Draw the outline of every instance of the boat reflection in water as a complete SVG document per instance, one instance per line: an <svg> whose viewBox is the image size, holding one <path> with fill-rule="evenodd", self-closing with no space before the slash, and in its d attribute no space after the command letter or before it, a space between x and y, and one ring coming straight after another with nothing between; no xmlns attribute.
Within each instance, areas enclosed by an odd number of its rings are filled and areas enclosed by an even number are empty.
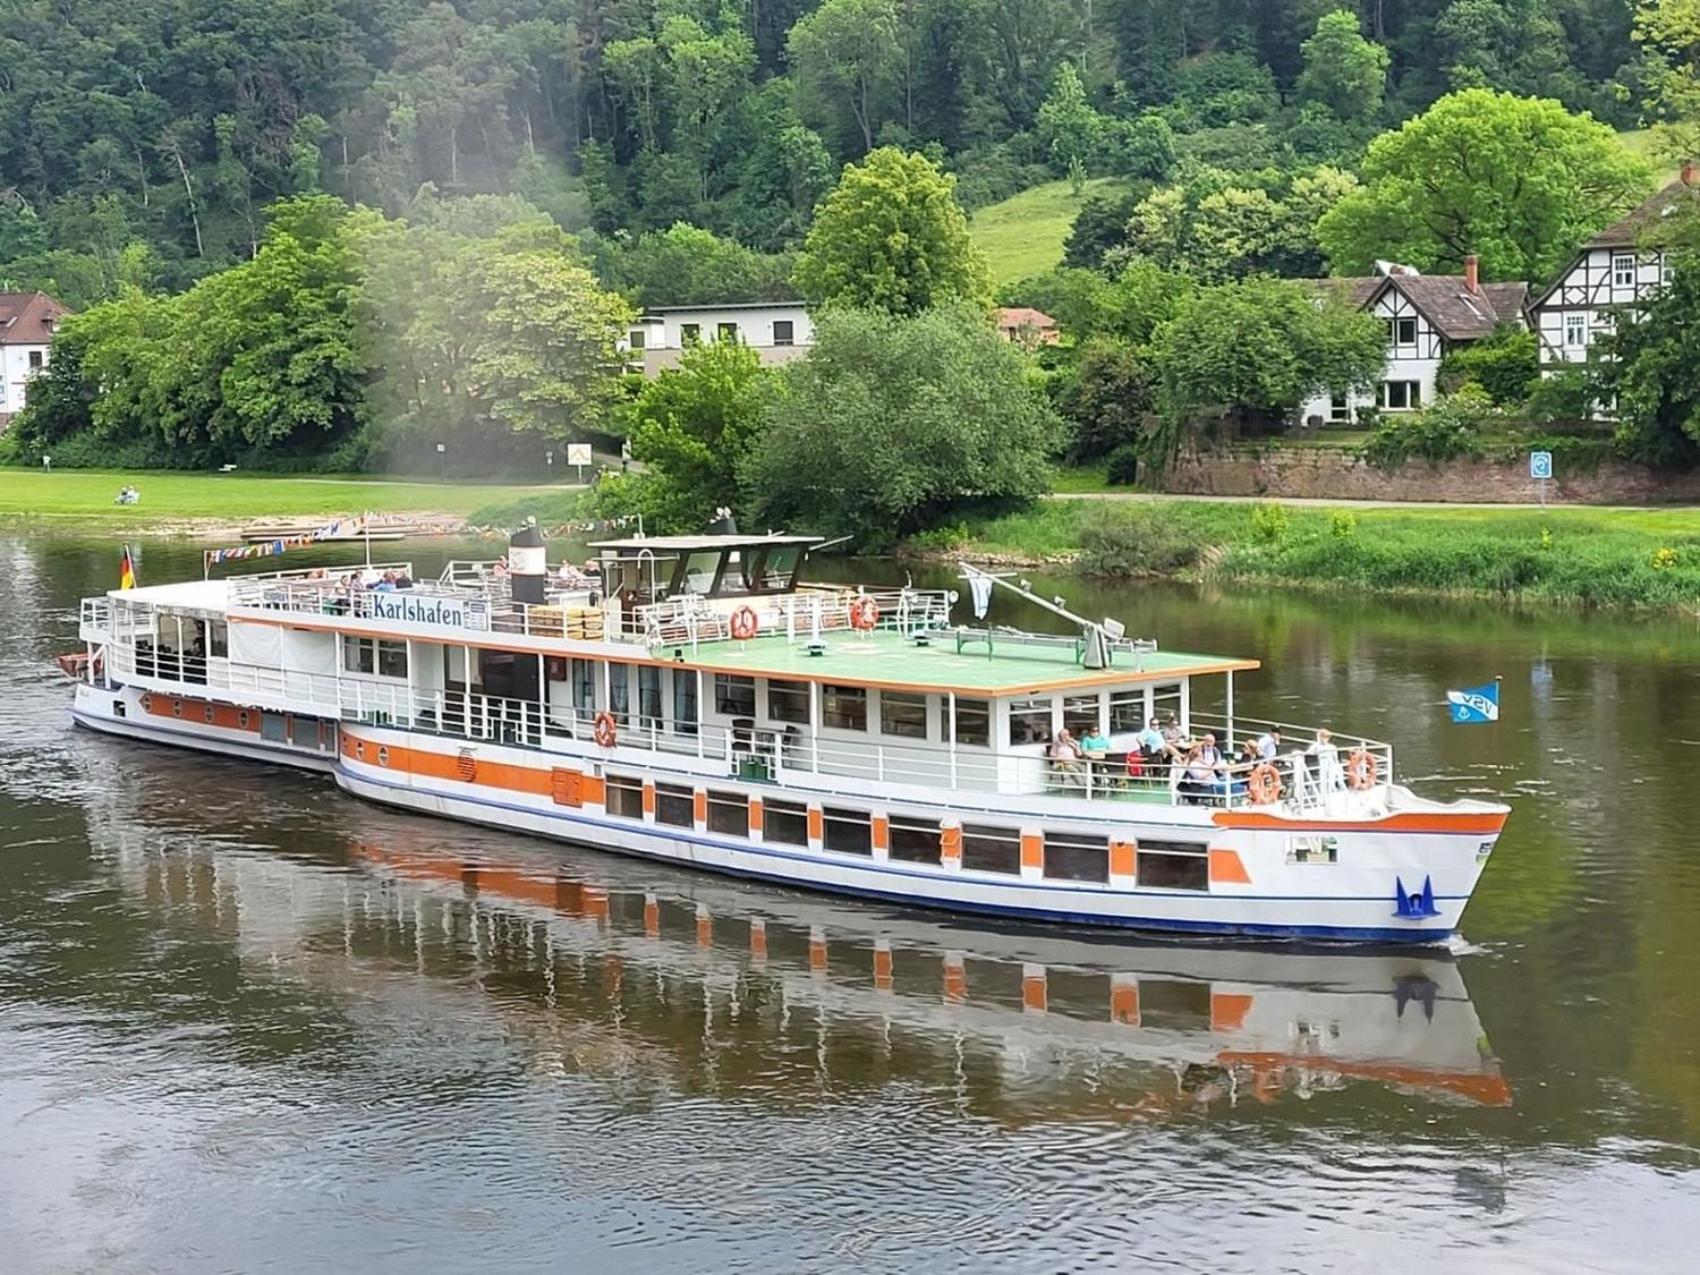
<svg viewBox="0 0 1700 1275"><path fill-rule="evenodd" d="M1006 1092L992 1105L1003 1118L1031 1119L1101 1110L1142 1118L1302 1096L1366 1081L1431 1098L1505 1107L1512 1099L1455 963L1443 956L1143 945L1056 934L979 928L808 896L719 885L678 874L653 889L598 871L595 880L563 869L553 851L488 858L435 849L430 838L400 835L357 843L353 852L392 896L359 910L408 933L389 936L390 952L418 945L421 969L437 964L423 949L451 942L480 967L503 969L500 995L513 995L520 969L547 971L532 987L565 1011L615 1027L602 1060L631 1064L633 1047L721 1046L740 1060L717 1068L715 1088L776 1087L775 1045L805 1046L817 1078L846 1085L926 1070L929 1054L960 1068L965 1052L991 1056ZM581 1034L573 1039L571 1066L596 1071L599 1048Z"/></svg>

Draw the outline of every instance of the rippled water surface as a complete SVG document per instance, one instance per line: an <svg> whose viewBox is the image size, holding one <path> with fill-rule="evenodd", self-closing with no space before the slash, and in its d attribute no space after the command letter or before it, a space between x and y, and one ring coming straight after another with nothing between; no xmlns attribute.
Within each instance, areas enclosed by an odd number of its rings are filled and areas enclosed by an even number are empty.
<svg viewBox="0 0 1700 1275"><path fill-rule="evenodd" d="M104 739L71 729L52 654L75 647L77 598L112 583L117 554L107 542L0 535L0 1259L4 1271L1035 1271L1692 1270L1700 1234L1700 638L1692 624L1145 588L1073 598L1173 647L1254 654L1268 667L1240 681L1240 712L1336 724L1396 741L1401 771L1426 792L1504 795L1516 808L1453 953L1353 954L1137 944L1074 933L1006 929L750 886L363 806L320 778ZM1445 689L1503 675L1505 722L1476 730L1445 725ZM155 581L199 570L193 547L148 546L141 567Z"/></svg>

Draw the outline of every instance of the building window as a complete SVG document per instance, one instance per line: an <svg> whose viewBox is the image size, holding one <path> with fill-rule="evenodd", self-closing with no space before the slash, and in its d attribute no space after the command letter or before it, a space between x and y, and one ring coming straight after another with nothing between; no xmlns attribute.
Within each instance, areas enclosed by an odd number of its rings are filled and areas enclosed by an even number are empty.
<svg viewBox="0 0 1700 1275"><path fill-rule="evenodd" d="M1016 875L1020 870L1020 834L1014 829L965 823L962 829L961 865L964 870L986 871Z"/></svg>
<svg viewBox="0 0 1700 1275"><path fill-rule="evenodd" d="M633 352L643 352L646 347L647 333L642 329L631 329L628 334L628 347Z"/></svg>
<svg viewBox="0 0 1700 1275"><path fill-rule="evenodd" d="M690 787L682 785L657 783L655 787L656 811L656 822L672 826L685 827L694 827L694 793Z"/></svg>
<svg viewBox="0 0 1700 1275"><path fill-rule="evenodd" d="M1417 339L1417 323L1415 317L1401 317L1388 320L1389 339L1392 344L1399 347L1415 346Z"/></svg>
<svg viewBox="0 0 1700 1275"><path fill-rule="evenodd" d="M808 724L810 720L811 683L805 682L770 680L768 684L768 716L770 720L789 723Z"/></svg>
<svg viewBox="0 0 1700 1275"><path fill-rule="evenodd" d="M1350 409L1348 400L1346 395L1342 393L1331 394L1329 410L1329 420L1338 423L1350 421Z"/></svg>
<svg viewBox="0 0 1700 1275"><path fill-rule="evenodd" d="M753 718L756 712L755 701L755 684L753 678L721 673L716 673L714 682L715 711L722 715Z"/></svg>
<svg viewBox="0 0 1700 1275"><path fill-rule="evenodd" d="M1011 745L1048 744L1052 738L1051 711L1051 700L1043 698L1011 701L1009 713L1009 740Z"/></svg>
<svg viewBox="0 0 1700 1275"><path fill-rule="evenodd" d="M641 820L643 813L642 795L643 783L639 777L610 775L605 776L605 809L609 815Z"/></svg>
<svg viewBox="0 0 1700 1275"><path fill-rule="evenodd" d="M885 735L924 739L928 738L928 721L927 698L922 694L882 690L880 698L881 733Z"/></svg>
<svg viewBox="0 0 1700 1275"><path fill-rule="evenodd" d="M701 329L700 324L692 323L681 324L680 331L680 338L682 347L687 348L695 347L701 343Z"/></svg>
<svg viewBox="0 0 1700 1275"><path fill-rule="evenodd" d="M936 865L940 862L941 848L941 831L938 822L913 817L893 816L888 821L889 843L888 854L891 859Z"/></svg>
<svg viewBox="0 0 1700 1275"><path fill-rule="evenodd" d="M1615 288L1633 288L1636 283L1637 270L1635 257L1631 255L1615 255L1612 260L1612 283Z"/></svg>
<svg viewBox="0 0 1700 1275"><path fill-rule="evenodd" d="M823 685L822 691L823 701L822 725L837 729L851 731L867 731L867 693L865 688Z"/></svg>
<svg viewBox="0 0 1700 1275"><path fill-rule="evenodd" d="M773 345L778 346L790 346L794 344L794 322L787 320L776 320L773 325Z"/></svg>
<svg viewBox="0 0 1700 1275"><path fill-rule="evenodd" d="M1389 411L1417 410L1421 405L1420 382L1411 381L1385 381L1383 385L1383 407Z"/></svg>
<svg viewBox="0 0 1700 1275"><path fill-rule="evenodd" d="M1564 317L1564 342L1567 347L1584 348L1588 342L1588 332L1587 315L1579 313L1567 313Z"/></svg>
<svg viewBox="0 0 1700 1275"><path fill-rule="evenodd" d="M38 350L32 350L28 352L28 366L30 370L38 370L44 366L44 355L42 351Z"/></svg>
<svg viewBox="0 0 1700 1275"><path fill-rule="evenodd" d="M806 807L801 803L768 800L763 805L763 841L772 843L806 847L808 843L808 824Z"/></svg>
<svg viewBox="0 0 1700 1275"><path fill-rule="evenodd" d="M867 812L839 808L825 807L823 811L823 845L826 849L844 853L872 855L871 818Z"/></svg>
<svg viewBox="0 0 1700 1275"><path fill-rule="evenodd" d="M957 698L955 705L955 743L989 748L991 735L991 715L989 701L978 699L967 699Z"/></svg>
<svg viewBox="0 0 1700 1275"><path fill-rule="evenodd" d="M742 794L710 791L707 795L707 826L710 831L746 838L749 834L749 799Z"/></svg>
<svg viewBox="0 0 1700 1275"><path fill-rule="evenodd" d="M736 322L722 322L717 325L718 340L726 342L737 343L739 339L739 330Z"/></svg>

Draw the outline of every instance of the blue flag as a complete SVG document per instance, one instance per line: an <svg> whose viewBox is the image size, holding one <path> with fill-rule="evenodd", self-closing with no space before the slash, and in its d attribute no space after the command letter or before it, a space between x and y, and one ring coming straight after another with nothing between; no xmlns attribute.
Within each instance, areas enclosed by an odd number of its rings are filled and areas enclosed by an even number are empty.
<svg viewBox="0 0 1700 1275"><path fill-rule="evenodd" d="M1499 719L1499 701L1500 685L1498 679L1478 687L1447 691L1447 696L1452 722L1456 724L1476 724L1494 722Z"/></svg>

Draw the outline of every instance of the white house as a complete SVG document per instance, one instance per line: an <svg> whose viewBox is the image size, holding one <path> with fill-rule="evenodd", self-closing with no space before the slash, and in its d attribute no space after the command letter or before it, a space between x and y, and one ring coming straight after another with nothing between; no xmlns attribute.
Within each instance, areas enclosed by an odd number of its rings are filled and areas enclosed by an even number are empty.
<svg viewBox="0 0 1700 1275"><path fill-rule="evenodd" d="M1539 340L1543 374L1550 374L1565 365L1586 363L1591 346L1599 334L1612 328L1614 308L1636 303L1656 294L1669 279L1669 267L1659 232L1666 218L1700 197L1695 165L1684 164L1681 176L1631 212L1586 242L1558 278L1532 302L1530 311Z"/></svg>
<svg viewBox="0 0 1700 1275"><path fill-rule="evenodd" d="M625 345L634 357L641 353L644 374L652 376L679 363L685 349L700 344L722 340L735 340L755 350L764 365L781 364L803 356L814 342L814 326L803 302L775 302L649 307L630 328Z"/></svg>
<svg viewBox="0 0 1700 1275"><path fill-rule="evenodd" d="M1464 274L1455 276L1424 275L1410 267L1379 261L1375 276L1315 281L1318 287L1335 291L1351 304L1382 319L1387 329L1387 364L1382 378L1371 394L1350 393L1316 398L1301 406L1300 420L1307 423L1352 422L1361 409L1372 406L1388 412L1417 411L1435 399L1438 366L1449 351L1487 336L1503 323L1522 326L1528 287L1524 282L1481 284L1475 257L1466 259Z"/></svg>
<svg viewBox="0 0 1700 1275"><path fill-rule="evenodd" d="M0 430L4 429L24 405L27 381L48 364L54 331L59 321L71 312L44 292L28 293L0 293Z"/></svg>

